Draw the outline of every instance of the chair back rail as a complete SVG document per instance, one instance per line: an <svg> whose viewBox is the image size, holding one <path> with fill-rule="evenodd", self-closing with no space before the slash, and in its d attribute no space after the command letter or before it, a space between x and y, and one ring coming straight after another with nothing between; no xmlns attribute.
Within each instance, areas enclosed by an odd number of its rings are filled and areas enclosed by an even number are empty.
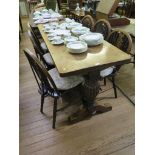
<svg viewBox="0 0 155 155"><path fill-rule="evenodd" d="M122 30L118 29L114 30L109 34L107 41L118 48L125 52L130 54L132 46L132 39L129 33L126 32ZM119 70L121 67L121 65L117 66L116 65L116 70L114 72Z"/></svg>
<svg viewBox="0 0 155 155"><path fill-rule="evenodd" d="M105 40L107 40L108 37L111 31L111 27L110 23L106 20L105 19L101 19L97 21L94 26L93 31L96 32L103 34Z"/></svg>
<svg viewBox="0 0 155 155"><path fill-rule="evenodd" d="M41 64L39 60L30 50L26 49L25 48L24 52L28 60L31 67L33 73L37 82L39 89L42 93L47 93L48 91L52 94L53 92L53 98L55 94L55 92L60 95L60 93L57 88L52 78L47 71L45 67Z"/></svg>
<svg viewBox="0 0 155 155"><path fill-rule="evenodd" d="M36 39L35 41L33 34L32 36L33 33L29 31L28 30L28 34L31 41L33 45L37 58L39 58L40 61L42 61L46 68L47 66L47 65L44 58L43 57L44 54L40 46L40 45L37 44Z"/></svg>
<svg viewBox="0 0 155 155"><path fill-rule="evenodd" d="M131 51L132 43L132 39L129 33L126 32L122 30L118 29L117 29L115 30L114 30L110 33L108 38L107 41L118 48L127 53L130 53Z"/></svg>
<svg viewBox="0 0 155 155"><path fill-rule="evenodd" d="M81 21L81 22L83 25L84 26L90 28L91 32L93 30L94 24L94 19L91 17L93 16L87 15L83 17Z"/></svg>

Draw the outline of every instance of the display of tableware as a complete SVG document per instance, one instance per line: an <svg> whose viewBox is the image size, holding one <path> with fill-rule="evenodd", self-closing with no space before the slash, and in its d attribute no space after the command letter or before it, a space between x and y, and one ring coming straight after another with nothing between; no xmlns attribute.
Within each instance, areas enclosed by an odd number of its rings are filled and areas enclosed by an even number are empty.
<svg viewBox="0 0 155 155"><path fill-rule="evenodd" d="M54 28L46 28L45 27L44 32L49 33L53 33Z"/></svg>
<svg viewBox="0 0 155 155"><path fill-rule="evenodd" d="M64 43L63 39L56 39L51 42L53 45L59 45Z"/></svg>
<svg viewBox="0 0 155 155"><path fill-rule="evenodd" d="M65 22L69 23L74 22L76 21L74 19L66 18L65 17Z"/></svg>
<svg viewBox="0 0 155 155"><path fill-rule="evenodd" d="M46 31L51 30L51 26L45 26L44 29L45 31L48 30Z"/></svg>
<svg viewBox="0 0 155 155"><path fill-rule="evenodd" d="M60 29L66 29L68 25L68 23L64 23L66 22L62 23L58 26Z"/></svg>
<svg viewBox="0 0 155 155"><path fill-rule="evenodd" d="M49 9L49 13L51 14L55 12L51 9Z"/></svg>
<svg viewBox="0 0 155 155"><path fill-rule="evenodd" d="M34 16L33 19L35 21L40 19L41 18L43 17L39 15L40 16Z"/></svg>
<svg viewBox="0 0 155 155"><path fill-rule="evenodd" d="M44 9L40 12L43 13L47 13L49 11L46 9Z"/></svg>
<svg viewBox="0 0 155 155"><path fill-rule="evenodd" d="M62 36L63 38L71 36L71 33L69 31L68 33L64 33Z"/></svg>
<svg viewBox="0 0 155 155"><path fill-rule="evenodd" d="M53 37L58 35L54 33L50 33L46 35L49 37Z"/></svg>
<svg viewBox="0 0 155 155"><path fill-rule="evenodd" d="M71 32L75 35L82 35L90 32L90 29L86 27L80 26L82 27L77 27L72 29Z"/></svg>
<svg viewBox="0 0 155 155"><path fill-rule="evenodd" d="M71 42L79 41L78 40L78 38L73 36L69 36L65 38L64 39L64 43L67 44Z"/></svg>
<svg viewBox="0 0 155 155"><path fill-rule="evenodd" d="M35 21L34 23L37 24L41 24L49 22L49 20L47 19L40 18L40 19Z"/></svg>
<svg viewBox="0 0 155 155"><path fill-rule="evenodd" d="M69 34L70 34L70 30L65 30L57 29L52 31L50 31L58 35L59 36L63 35L64 36L65 36Z"/></svg>
<svg viewBox="0 0 155 155"><path fill-rule="evenodd" d="M62 19L64 17L58 13L53 13L52 15L51 13L51 18L55 18Z"/></svg>
<svg viewBox="0 0 155 155"><path fill-rule="evenodd" d="M57 27L59 25L58 22L53 22L49 24L52 26L56 26Z"/></svg>
<svg viewBox="0 0 155 155"><path fill-rule="evenodd" d="M86 43L81 41L74 41L76 42L71 42L66 45L66 46L69 50L70 53L82 53L87 51L88 47Z"/></svg>
<svg viewBox="0 0 155 155"><path fill-rule="evenodd" d="M44 32L49 33L53 33L53 31L57 28L53 26L47 26L49 27L45 27L43 30Z"/></svg>
<svg viewBox="0 0 155 155"><path fill-rule="evenodd" d="M42 15L44 19L48 19L51 18L51 14L47 13L46 13Z"/></svg>
<svg viewBox="0 0 155 155"><path fill-rule="evenodd" d="M79 37L80 40L85 41L88 45L89 46L95 46L100 44L103 43L103 39L104 39L102 34L98 33L90 33L82 35Z"/></svg>
<svg viewBox="0 0 155 155"><path fill-rule="evenodd" d="M51 37L52 36L48 37L48 40L52 41L55 40L61 40L61 36L57 36Z"/></svg>
<svg viewBox="0 0 155 155"><path fill-rule="evenodd" d="M39 16L42 15L40 11L36 11L32 14L35 16Z"/></svg>
<svg viewBox="0 0 155 155"><path fill-rule="evenodd" d="M78 27L82 27L82 24L80 23L74 22L72 22L67 25L67 29L72 29Z"/></svg>

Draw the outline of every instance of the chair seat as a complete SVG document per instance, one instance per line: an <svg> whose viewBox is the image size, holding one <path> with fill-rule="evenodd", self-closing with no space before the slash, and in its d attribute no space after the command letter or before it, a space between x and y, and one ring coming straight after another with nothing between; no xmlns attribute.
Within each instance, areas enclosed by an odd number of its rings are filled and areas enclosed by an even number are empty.
<svg viewBox="0 0 155 155"><path fill-rule="evenodd" d="M103 78L111 74L113 71L115 67L113 66L108 68L107 68L103 70L100 72L100 76Z"/></svg>
<svg viewBox="0 0 155 155"><path fill-rule="evenodd" d="M51 53L47 53L43 55L43 57L47 64L51 66L54 65L54 62L50 54Z"/></svg>
<svg viewBox="0 0 155 155"><path fill-rule="evenodd" d="M41 42L40 47L41 45L41 47L44 51L45 52L49 51L48 50L46 45L45 42Z"/></svg>
<svg viewBox="0 0 155 155"><path fill-rule="evenodd" d="M84 78L80 76L74 76L64 77L60 77L58 72L56 68L55 68L53 69L52 69L48 71L51 76L53 79L56 85L59 90L67 90L75 87L84 81Z"/></svg>

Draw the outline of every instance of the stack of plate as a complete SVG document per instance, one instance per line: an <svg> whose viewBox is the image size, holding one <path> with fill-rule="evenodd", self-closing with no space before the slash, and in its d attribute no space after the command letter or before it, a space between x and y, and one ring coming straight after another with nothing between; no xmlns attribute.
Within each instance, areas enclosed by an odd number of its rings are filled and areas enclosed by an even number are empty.
<svg viewBox="0 0 155 155"><path fill-rule="evenodd" d="M85 34L90 32L90 29L86 27L80 26L82 27L77 27L72 29L71 32L75 35L79 35L77 36Z"/></svg>
<svg viewBox="0 0 155 155"><path fill-rule="evenodd" d="M87 34L81 35L79 38L80 40L85 42L89 45L87 46L95 46L103 43L103 35L99 33L89 33Z"/></svg>
<svg viewBox="0 0 155 155"><path fill-rule="evenodd" d="M86 52L88 48L86 43L81 41L74 41L76 42L72 42L68 43L66 47L68 48L70 53L81 53Z"/></svg>
<svg viewBox="0 0 155 155"><path fill-rule="evenodd" d="M78 40L78 38L73 36L69 36L65 38L64 39L64 43L67 44L71 42L74 42Z"/></svg>

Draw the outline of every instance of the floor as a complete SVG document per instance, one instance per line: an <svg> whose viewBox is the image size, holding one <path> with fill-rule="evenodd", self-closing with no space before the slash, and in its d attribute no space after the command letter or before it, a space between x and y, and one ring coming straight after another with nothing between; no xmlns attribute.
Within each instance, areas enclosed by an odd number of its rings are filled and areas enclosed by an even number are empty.
<svg viewBox="0 0 155 155"><path fill-rule="evenodd" d="M47 97L45 101L45 105L44 109L45 115L41 114L39 110L40 108L40 96L39 96L36 83L29 65L24 55L23 50L24 48L28 48L33 51L34 51L31 43L28 37L27 32L27 18L23 18L22 21L24 29L24 33L21 33L21 38L19 54L20 60L19 64L20 76L20 103L19 105L20 111L19 115L20 119L20 131L19 135L20 141L20 155L134 155L135 145L135 109L133 105L118 89L118 98L116 99L112 98L113 94L113 89L108 89L111 87L111 83L108 80L106 87L102 86L103 92L98 95L96 101L99 104L110 103L113 107L112 111L103 114L97 115L93 117L75 124L71 125L68 124L67 118L70 114L76 110L81 102L78 91L76 90L72 93L67 94L62 100L59 100L60 106L64 104L71 103L72 105L68 108L62 112L58 113L56 127L55 131L52 128L52 105L53 99ZM134 68L133 64L129 64L122 67L117 77L117 85L130 97L134 100Z"/></svg>

